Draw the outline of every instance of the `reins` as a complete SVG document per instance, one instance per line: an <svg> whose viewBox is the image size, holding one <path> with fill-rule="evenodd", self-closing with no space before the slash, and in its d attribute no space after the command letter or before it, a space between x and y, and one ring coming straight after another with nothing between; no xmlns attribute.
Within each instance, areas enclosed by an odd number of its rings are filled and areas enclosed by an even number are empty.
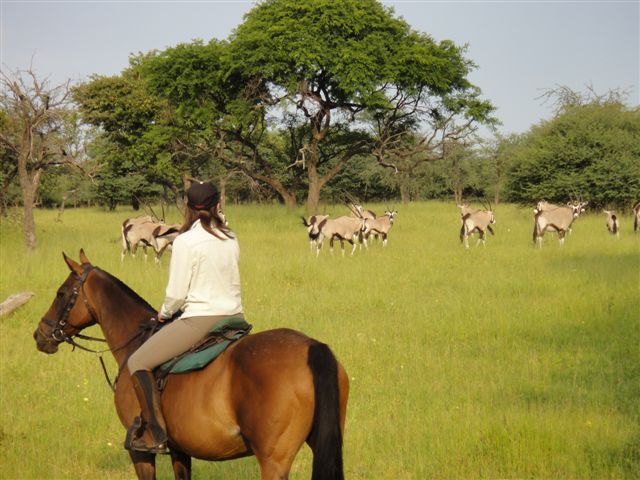
<svg viewBox="0 0 640 480"><path fill-rule="evenodd" d="M89 336L78 333L69 335L64 329L67 324L67 319L76 302L79 295L90 272L95 268L91 265L87 265L83 267L83 273L78 276L79 282L73 289L72 294L59 319L55 322L49 319L43 319L44 323L52 327L51 338L60 343L67 343L73 346L72 351L74 351L76 347L84 351L91 353L95 353L98 357L107 382L112 391L115 393L115 387L128 358L119 366L117 374L113 382L110 378L102 355L108 352L112 353L120 351L132 343L133 341L146 334L148 335L153 333L159 329L159 323L155 317L151 317L148 322L143 322L137 332L121 344L116 347L99 350L95 350L84 346L76 342L75 337L84 340L108 343L106 339ZM92 317L97 321L97 315L90 306L85 295L84 302Z"/></svg>

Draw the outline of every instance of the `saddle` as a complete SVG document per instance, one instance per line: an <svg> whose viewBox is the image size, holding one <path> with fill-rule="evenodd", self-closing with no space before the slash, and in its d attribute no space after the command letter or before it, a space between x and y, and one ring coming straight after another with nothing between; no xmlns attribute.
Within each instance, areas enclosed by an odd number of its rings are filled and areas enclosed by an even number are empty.
<svg viewBox="0 0 640 480"><path fill-rule="evenodd" d="M218 323L201 341L185 352L158 366L153 372L158 384L158 388L162 391L166 383L167 377L171 374L179 374L201 369L213 361L234 342L251 332L252 325L246 322L242 316L230 316Z"/></svg>

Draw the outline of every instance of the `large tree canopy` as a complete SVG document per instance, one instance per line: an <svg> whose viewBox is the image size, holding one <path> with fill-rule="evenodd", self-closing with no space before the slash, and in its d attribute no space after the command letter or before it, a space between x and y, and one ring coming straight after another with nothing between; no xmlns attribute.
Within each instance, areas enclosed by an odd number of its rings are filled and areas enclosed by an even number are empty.
<svg viewBox="0 0 640 480"><path fill-rule="evenodd" d="M373 154L383 165L389 151L407 143L399 140L403 132L420 129L429 115L433 122L420 143L421 147L435 148L432 141L437 136L433 129L441 130L440 141L446 136L459 137L477 122L488 122L493 106L478 99L479 90L466 79L474 65L464 57L464 51L449 41L437 42L427 35L413 31L403 19L394 17L393 11L374 0L348 0L337 2L326 0L268 0L255 7L236 30L230 39L230 59L233 71L260 81L270 93L270 103L263 106L270 111L290 112L306 130L306 137L298 152L296 167L307 171L309 187L307 206L313 212L317 207L320 189L337 174L350 159L362 154ZM362 135L339 155L324 163L320 148L333 129L360 131ZM454 116L467 119L460 125L455 125Z"/></svg>
<svg viewBox="0 0 640 480"><path fill-rule="evenodd" d="M353 159L369 158L393 169L441 157L445 141L459 141L473 132L479 123L493 123L491 103L480 99L480 90L466 79L475 65L465 57L465 50L449 41L436 42L429 35L413 31L408 24L376 0L267 0L253 8L227 41L193 42L135 57L126 71L120 77L98 77L75 91L86 120L101 127L116 146L122 159L149 178L167 184L184 174L200 176L225 171L238 171L276 191L287 205L295 205L300 188L307 188L307 209L317 211L321 190Z"/></svg>

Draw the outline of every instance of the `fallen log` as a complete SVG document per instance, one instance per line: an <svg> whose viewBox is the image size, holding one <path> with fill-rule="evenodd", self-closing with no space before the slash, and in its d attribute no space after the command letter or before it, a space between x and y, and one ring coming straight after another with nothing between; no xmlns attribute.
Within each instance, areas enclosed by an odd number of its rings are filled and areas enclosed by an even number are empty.
<svg viewBox="0 0 640 480"><path fill-rule="evenodd" d="M7 315L29 301L34 294L33 292L19 292L9 296L5 301L0 304L0 317Z"/></svg>

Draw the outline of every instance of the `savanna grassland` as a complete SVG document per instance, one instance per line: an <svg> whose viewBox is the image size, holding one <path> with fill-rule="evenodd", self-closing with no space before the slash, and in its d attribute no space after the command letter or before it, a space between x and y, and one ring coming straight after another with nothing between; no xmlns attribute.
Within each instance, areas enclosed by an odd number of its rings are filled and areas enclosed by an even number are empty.
<svg viewBox="0 0 640 480"><path fill-rule="evenodd" d="M620 240L608 235L601 212L579 218L562 249L553 235L546 235L544 249L536 250L532 243L532 209L506 205L497 206L495 236L489 236L485 247L463 249L458 241L459 214L452 203L429 202L395 206L399 212L385 249L378 243L352 257L324 252L317 258L311 254L300 214L277 206L227 206L226 213L240 240L243 295L246 315L256 331L283 326L298 329L330 345L349 373L351 388L344 444L345 471L347 479L504 478L637 478L640 467L640 233L633 235L630 217L623 217ZM56 211L37 211L39 245L35 253L24 250L18 221L9 217L0 223L1 255L0 301L16 291L30 290L36 294L28 304L0 320L1 371L0 478L122 479L135 477L123 445L124 431L114 411L112 396L95 355L62 346L54 356L37 352L32 333L68 272L61 251L77 259L81 247L94 264L119 277L153 305L161 304L167 276L168 254L159 267L139 256L120 262L119 225L132 211L67 210L59 223ZM218 463L194 461L194 479L249 479L259 477L254 458ZM291 479L310 479L310 450L305 446L294 463ZM173 478L168 458L160 458L159 478ZM326 207L334 215L347 213L344 206ZM367 205L380 213L384 205ZM86 333L99 336L98 326ZM112 376L115 372L114 362L108 358ZM179 219L174 210L168 220Z"/></svg>

